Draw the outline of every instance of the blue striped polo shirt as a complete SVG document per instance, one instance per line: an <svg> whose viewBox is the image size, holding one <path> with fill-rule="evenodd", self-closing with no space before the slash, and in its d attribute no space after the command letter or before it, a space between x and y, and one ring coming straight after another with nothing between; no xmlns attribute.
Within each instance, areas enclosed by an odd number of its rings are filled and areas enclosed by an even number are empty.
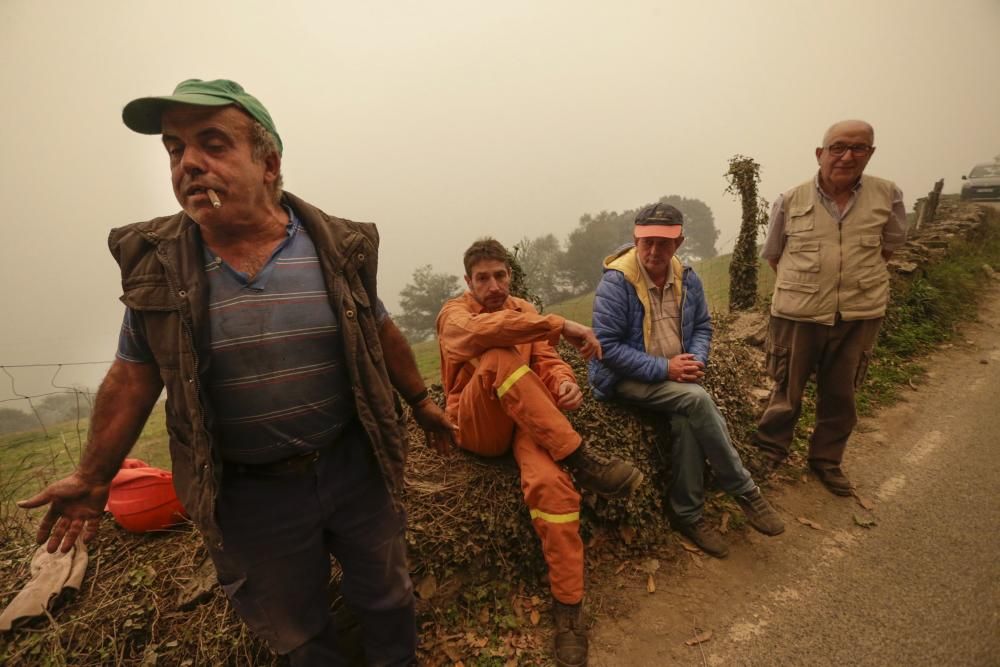
<svg viewBox="0 0 1000 667"><path fill-rule="evenodd" d="M315 245L293 212L286 208L290 217L286 237L274 251L266 264L252 279L229 266L204 243L205 273L208 282L212 356L207 390L213 404L224 459L242 463L267 463L328 446L356 416L353 395L345 368L339 323L331 307ZM141 327L142 320L127 309L119 340L118 357L126 361L147 362L154 361ZM388 315L380 301L376 305L379 323Z"/></svg>

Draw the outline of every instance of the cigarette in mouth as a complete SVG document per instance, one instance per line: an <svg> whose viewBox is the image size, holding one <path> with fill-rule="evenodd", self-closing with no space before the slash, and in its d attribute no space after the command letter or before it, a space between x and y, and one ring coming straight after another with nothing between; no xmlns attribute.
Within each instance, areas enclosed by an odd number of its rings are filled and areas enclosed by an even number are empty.
<svg viewBox="0 0 1000 667"><path fill-rule="evenodd" d="M210 200L214 208L218 209L223 205L217 194L213 189L207 187L206 193Z"/></svg>

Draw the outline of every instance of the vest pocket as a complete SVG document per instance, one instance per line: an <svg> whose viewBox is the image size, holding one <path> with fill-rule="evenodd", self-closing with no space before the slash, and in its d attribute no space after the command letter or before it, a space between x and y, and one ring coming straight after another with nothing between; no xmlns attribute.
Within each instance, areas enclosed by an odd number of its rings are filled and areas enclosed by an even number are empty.
<svg viewBox="0 0 1000 667"><path fill-rule="evenodd" d="M775 285L776 291L773 306L775 312L781 315L793 318L813 317L817 312L816 304L820 287L818 284L794 282L786 280L778 280Z"/></svg>
<svg viewBox="0 0 1000 667"><path fill-rule="evenodd" d="M813 231L815 223L812 213L814 205L810 204L806 206L792 207L788 210L785 226L785 231L787 235L794 235L806 232Z"/></svg>
<svg viewBox="0 0 1000 667"><path fill-rule="evenodd" d="M881 254L882 240L880 235L873 235L868 234L859 236L859 247L860 245L859 255L860 263L865 266L872 266L881 264Z"/></svg>
<svg viewBox="0 0 1000 667"><path fill-rule="evenodd" d="M860 278L858 281L858 285L861 290L867 290L872 288L881 286L888 282L888 275L873 276Z"/></svg>
<svg viewBox="0 0 1000 667"><path fill-rule="evenodd" d="M858 280L858 299L852 305L860 311L864 312L883 309L888 300L889 280L888 273L883 269L878 275L863 277Z"/></svg>
<svg viewBox="0 0 1000 667"><path fill-rule="evenodd" d="M788 270L816 273L820 271L820 245L818 241L803 241L789 238L783 259Z"/></svg>

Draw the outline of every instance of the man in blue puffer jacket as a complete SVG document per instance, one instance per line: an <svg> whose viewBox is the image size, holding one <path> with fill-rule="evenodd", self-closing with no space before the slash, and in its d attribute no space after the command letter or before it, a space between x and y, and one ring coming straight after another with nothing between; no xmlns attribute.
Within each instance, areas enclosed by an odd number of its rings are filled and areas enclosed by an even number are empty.
<svg viewBox="0 0 1000 667"><path fill-rule="evenodd" d="M635 217L634 244L625 245L605 260L603 277L596 290L592 325L604 352L603 359L590 361L589 374L594 393L599 400L617 400L663 414L670 420L672 442L670 504L676 528L704 551L718 558L729 553L721 534L703 521L705 459L710 462L721 487L735 497L753 527L767 535L783 533L784 525L743 466L731 441L725 420L700 382L708 361L712 332L711 322L700 278L673 255L683 241L683 216L679 210L663 203L646 206Z"/></svg>

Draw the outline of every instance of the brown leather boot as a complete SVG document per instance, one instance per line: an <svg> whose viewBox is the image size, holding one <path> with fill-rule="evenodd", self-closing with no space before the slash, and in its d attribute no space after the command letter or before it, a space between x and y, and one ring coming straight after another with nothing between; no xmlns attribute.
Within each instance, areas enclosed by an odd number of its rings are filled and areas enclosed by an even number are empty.
<svg viewBox="0 0 1000 667"><path fill-rule="evenodd" d="M581 488L592 491L607 498L615 498L627 496L636 490L643 480L643 473L633 465L614 457L606 457L582 444L576 450L558 462L571 473L575 481Z"/></svg>
<svg viewBox="0 0 1000 667"><path fill-rule="evenodd" d="M552 606L555 629L555 662L558 667L584 667L587 663L588 647L587 630L582 611L582 602L572 605L553 600Z"/></svg>
<svg viewBox="0 0 1000 667"><path fill-rule="evenodd" d="M759 487L756 487L748 493L736 497L737 502L743 511L748 521L753 528L766 535L773 536L780 534L785 531L785 526L777 513L762 495Z"/></svg>
<svg viewBox="0 0 1000 667"><path fill-rule="evenodd" d="M853 495L854 489L853 485L839 466L815 466L810 462L810 468L819 481L830 491L836 495L841 496L849 496Z"/></svg>
<svg viewBox="0 0 1000 667"><path fill-rule="evenodd" d="M721 534L715 529L709 526L702 516L694 522L676 527L678 531L703 551L716 558L725 558L728 554L728 548Z"/></svg>

